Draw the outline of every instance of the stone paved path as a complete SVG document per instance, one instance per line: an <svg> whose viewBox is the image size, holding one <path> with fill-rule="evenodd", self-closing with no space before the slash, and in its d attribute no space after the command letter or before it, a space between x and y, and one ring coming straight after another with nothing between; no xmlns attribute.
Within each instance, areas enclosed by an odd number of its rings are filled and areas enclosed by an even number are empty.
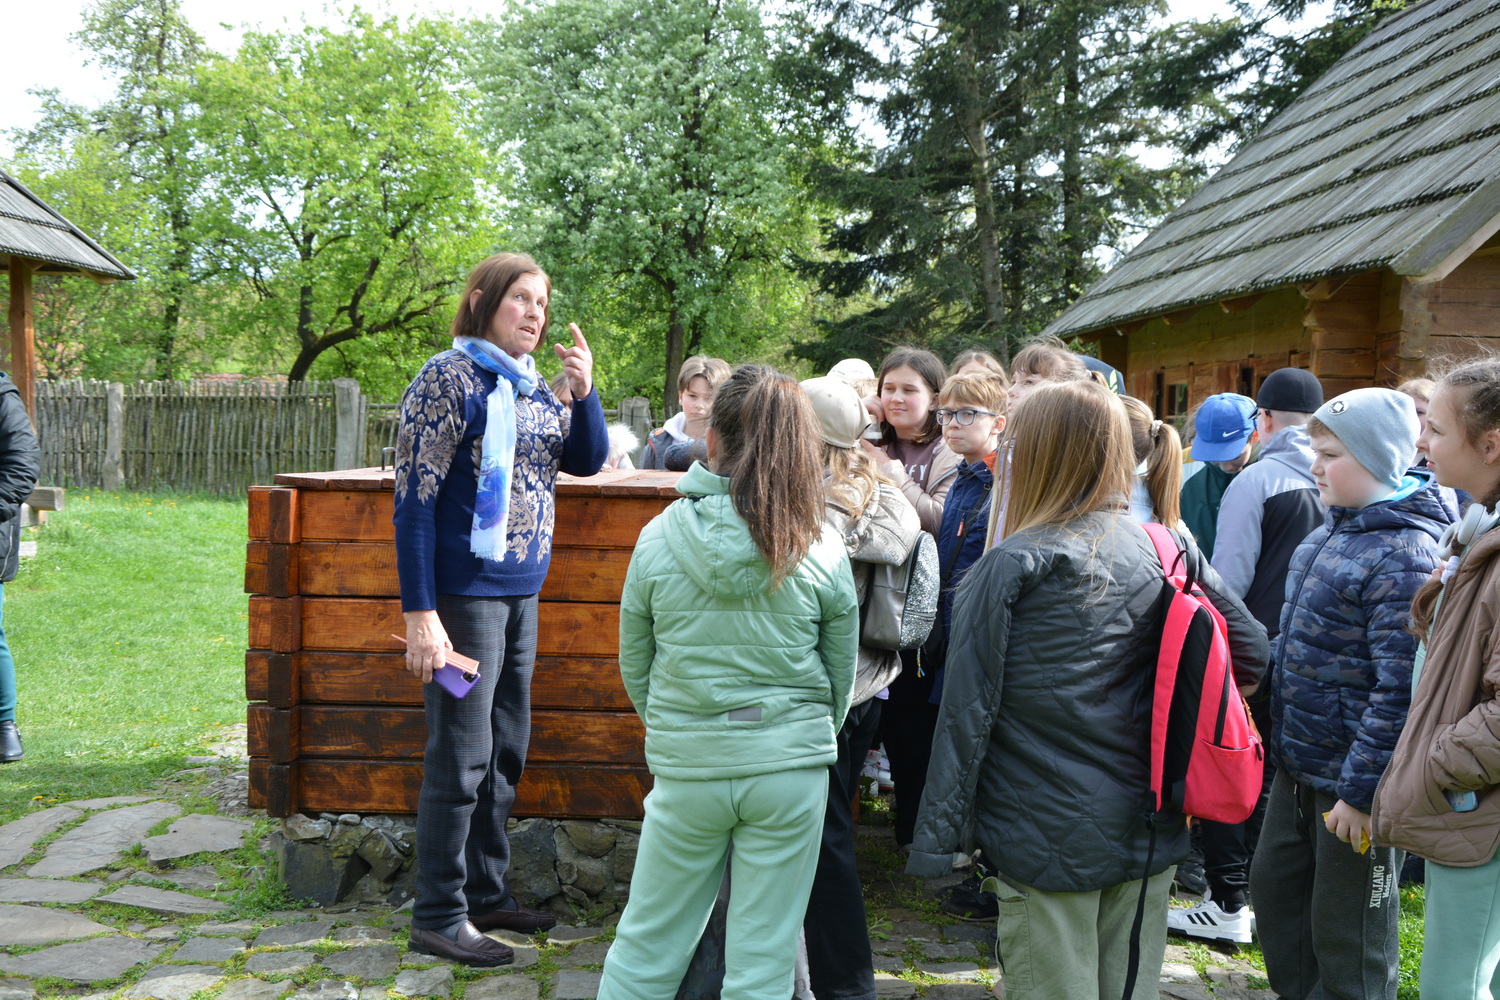
<svg viewBox="0 0 1500 1000"><path fill-rule="evenodd" d="M251 919L219 920L214 916L228 905L205 854L235 850L253 822L200 815L176 818L168 833L147 838L152 826L180 816L181 806L165 798L134 797L62 803L0 827L0 1000L79 996L94 1000L185 1000L204 991L220 1000L386 1000L399 996L499 1000L594 1000L612 928L561 926L536 938L496 932L517 951L515 965L499 970L468 970L406 951L407 911L371 906L276 912ZM872 906L877 987L882 1000L991 1000L994 971L988 929L897 906ZM1172 944L1160 989L1163 1000L1272 1000L1271 991L1255 989L1249 966L1210 949L1205 977L1203 951ZM930 883L933 895L962 878L956 875ZM862 836L889 837L888 831L862 828ZM174 868L175 859L190 859L198 863Z"/></svg>

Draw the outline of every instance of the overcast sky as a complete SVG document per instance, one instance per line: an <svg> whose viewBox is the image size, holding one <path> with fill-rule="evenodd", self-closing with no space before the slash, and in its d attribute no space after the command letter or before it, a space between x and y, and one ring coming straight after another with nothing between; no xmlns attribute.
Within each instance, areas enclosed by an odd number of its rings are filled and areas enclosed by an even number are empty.
<svg viewBox="0 0 1500 1000"><path fill-rule="evenodd" d="M6 54L0 61L0 166L12 155L13 147L4 134L6 130L33 126L39 113L39 102L28 90L57 87L65 98L87 105L100 103L111 95L113 80L95 66L85 65L85 56L70 39L81 26L81 15L90 0L52 0L24 2L17 0L5 3ZM182 0L182 8L192 26L204 37L210 49L227 54L235 51L244 25L269 30L299 26L305 21L316 24L342 23L338 4L323 5L315 0L255 0L249 5L240 0ZM362 4L366 9L404 16L426 12L469 13L475 9L494 11L505 0L475 3L470 0L376 0ZM1171 0L1172 14L1179 19L1229 14L1226 0Z"/></svg>

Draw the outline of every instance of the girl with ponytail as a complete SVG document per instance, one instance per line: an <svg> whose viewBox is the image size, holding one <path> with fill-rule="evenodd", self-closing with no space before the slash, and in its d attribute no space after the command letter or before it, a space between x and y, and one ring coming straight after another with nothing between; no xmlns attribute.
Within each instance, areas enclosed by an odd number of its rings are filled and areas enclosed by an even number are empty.
<svg viewBox="0 0 1500 1000"><path fill-rule="evenodd" d="M1121 398L1130 421L1133 451L1136 462L1130 502L1132 515L1141 523L1154 521L1179 529L1183 527L1181 520L1181 502L1183 451L1180 438L1175 428L1155 418L1149 407L1141 400L1129 396Z"/></svg>
<svg viewBox="0 0 1500 1000"><path fill-rule="evenodd" d="M1415 595L1412 627L1421 641L1415 657L1412 702L1403 730L1375 796L1372 818L1374 840L1427 858L1425 932L1420 988L1423 1000L1475 1000L1500 995L1500 796L1500 633L1500 530L1500 427L1500 359L1492 357L1461 364L1443 377L1433 392L1424 429L1416 444L1440 485L1468 492L1476 500L1438 544L1446 565Z"/></svg>
<svg viewBox="0 0 1500 1000"><path fill-rule="evenodd" d="M708 466L695 462L676 486L683 496L642 530L629 568L620 605L620 668L625 687L646 729L646 761L653 776L628 904L605 965L599 1000L670 1000L677 992L716 899L731 845L734 859L728 910L724 996L783 1000L792 995L797 939L819 855L830 765L837 761L836 735L849 708L857 655L858 607L844 541L824 526L822 442L811 405L796 381L766 366L745 365L717 389L707 431Z"/></svg>

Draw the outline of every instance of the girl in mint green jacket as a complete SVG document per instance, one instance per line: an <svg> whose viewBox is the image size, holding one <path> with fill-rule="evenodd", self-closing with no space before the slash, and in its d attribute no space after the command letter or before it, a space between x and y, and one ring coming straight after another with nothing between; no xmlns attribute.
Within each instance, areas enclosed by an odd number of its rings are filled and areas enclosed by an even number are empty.
<svg viewBox="0 0 1500 1000"><path fill-rule="evenodd" d="M836 736L849 706L857 659L858 611L850 566L842 540L823 526L821 442L815 416L798 382L766 366L742 366L716 393L707 436L710 469L695 463L677 484L683 496L641 531L621 600L620 668L625 686L646 730L646 757L656 783L648 798L629 900L605 965L598 1000L672 1000L710 916L732 844L734 858L728 911L724 1000L785 1000L792 995L793 960L817 859L827 792L827 768L836 758Z"/></svg>

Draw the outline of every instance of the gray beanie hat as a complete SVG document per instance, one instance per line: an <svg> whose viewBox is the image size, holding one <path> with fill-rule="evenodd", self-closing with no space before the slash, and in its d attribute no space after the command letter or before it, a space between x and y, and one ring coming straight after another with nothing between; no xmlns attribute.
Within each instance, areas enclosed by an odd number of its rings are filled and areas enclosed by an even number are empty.
<svg viewBox="0 0 1500 1000"><path fill-rule="evenodd" d="M1361 388L1344 393L1318 408L1313 416L1339 439L1358 462L1378 480L1395 489L1399 488L1403 476L1415 460L1416 443L1420 430L1413 400L1403 393L1388 388Z"/></svg>
<svg viewBox="0 0 1500 1000"><path fill-rule="evenodd" d="M1317 377L1308 370L1290 367L1275 370L1262 381L1256 399L1257 404L1261 409L1300 413L1313 413L1324 401L1322 386Z"/></svg>

